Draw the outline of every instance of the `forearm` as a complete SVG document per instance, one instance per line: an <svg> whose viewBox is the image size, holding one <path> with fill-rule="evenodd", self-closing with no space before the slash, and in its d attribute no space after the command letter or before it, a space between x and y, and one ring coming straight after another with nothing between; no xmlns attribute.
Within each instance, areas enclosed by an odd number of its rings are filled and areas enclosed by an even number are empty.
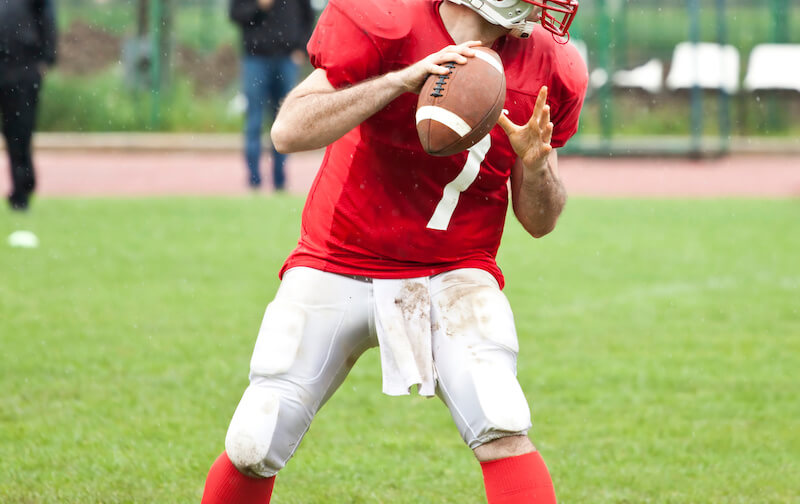
<svg viewBox="0 0 800 504"><path fill-rule="evenodd" d="M279 111L271 130L272 143L278 151L286 153L322 148L337 140L406 91L400 80L390 73L358 84L351 87L335 90L328 83L329 89L322 86L315 86L310 90L295 89L286 99ZM308 78L317 80L326 79L324 72L316 71L322 73L314 74Z"/></svg>
<svg viewBox="0 0 800 504"><path fill-rule="evenodd" d="M512 180L512 197L514 213L525 229L533 236L537 238L544 236L553 230L566 202L566 191L557 173L557 158L554 153L536 166L527 167L519 166L516 180Z"/></svg>
<svg viewBox="0 0 800 504"><path fill-rule="evenodd" d="M429 74L445 75L451 70L441 65L451 60L464 65L469 57L474 56L474 48L479 42L469 41L462 44L446 47L405 68L364 81L347 88L335 89L328 79L326 70L316 69L288 95L278 113L271 130L272 145L280 152L288 153L325 147L335 141L383 108L403 93L419 91Z"/></svg>

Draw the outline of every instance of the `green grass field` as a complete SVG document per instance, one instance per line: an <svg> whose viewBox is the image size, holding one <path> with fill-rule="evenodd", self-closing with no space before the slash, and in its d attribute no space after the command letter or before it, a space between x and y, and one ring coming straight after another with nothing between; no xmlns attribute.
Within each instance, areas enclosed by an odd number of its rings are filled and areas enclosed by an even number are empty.
<svg viewBox="0 0 800 504"><path fill-rule="evenodd" d="M555 233L539 241L529 238L511 221L499 254L521 339L519 376L534 409L533 439L549 463L561 503L799 503L800 458L800 202L783 200L598 200L573 198ZM263 311L277 287L277 270L297 239L301 198L285 197L226 199L39 199L28 216L0 212L0 236L20 228L37 232L42 246L32 251L0 245L0 501L4 503L198 503L208 467L222 449L227 423L247 382L247 365ZM438 399L382 397L377 351L369 351L314 423L297 455L277 479L274 503L478 503L484 500L479 468Z"/></svg>

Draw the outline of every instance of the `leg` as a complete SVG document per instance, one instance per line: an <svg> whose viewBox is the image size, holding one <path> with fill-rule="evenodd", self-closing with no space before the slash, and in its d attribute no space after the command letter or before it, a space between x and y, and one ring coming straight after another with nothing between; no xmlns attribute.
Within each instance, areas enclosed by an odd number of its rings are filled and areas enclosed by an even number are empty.
<svg viewBox="0 0 800 504"><path fill-rule="evenodd" d="M273 121L276 116L280 103L296 84L298 68L289 56L276 56L273 60L268 107ZM273 163L273 183L276 190L283 190L285 186L285 167L286 155L279 152L272 147Z"/></svg>
<svg viewBox="0 0 800 504"><path fill-rule="evenodd" d="M242 58L242 88L247 101L245 124L245 157L248 171L249 183L251 187L258 187L261 183L260 167L261 147L261 133L264 110L268 88L269 60L264 57L245 55Z"/></svg>
<svg viewBox="0 0 800 504"><path fill-rule="evenodd" d="M515 504L520 503L551 504L556 502L550 475L526 434L530 427L530 409L516 377L516 364L518 345L511 307L492 276L485 271L462 269L434 276L431 283L434 362L438 377L437 393L449 408L460 433L482 465L489 504Z"/></svg>
<svg viewBox="0 0 800 504"><path fill-rule="evenodd" d="M267 307L251 361L250 382L233 416L225 441L228 462L213 467L207 482L204 504L211 504L236 502L223 499L232 486L250 487L254 480L273 477L293 455L316 413L340 385L360 355L368 348L377 344L369 330L371 310L371 284L342 276L306 268L295 268L286 273L274 301ZM230 466L238 469L233 478L219 477L220 473L230 473ZM209 484L221 480L224 484Z"/></svg>
<svg viewBox="0 0 800 504"><path fill-rule="evenodd" d="M40 79L32 81L18 82L6 87L2 92L2 110L3 132L7 145L12 183L12 192L9 197L9 201L13 209L27 209L29 199L35 188L35 174L32 156L32 139L35 123L40 83Z"/></svg>

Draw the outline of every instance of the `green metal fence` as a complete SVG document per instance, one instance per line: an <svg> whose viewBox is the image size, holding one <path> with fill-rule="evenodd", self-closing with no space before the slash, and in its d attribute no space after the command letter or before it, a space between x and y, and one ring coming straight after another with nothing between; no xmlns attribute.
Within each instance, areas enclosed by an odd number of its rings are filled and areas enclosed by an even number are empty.
<svg viewBox="0 0 800 504"><path fill-rule="evenodd" d="M742 86L749 64L749 57L755 47L767 43L800 44L800 33L790 28L800 26L800 5L789 0L688 0L684 2L667 2L660 0L583 0L573 31L573 41L586 44L592 83L582 120L581 137L572 147L585 152L607 152L611 150L619 153L651 151L697 154L726 152L731 136L778 135L797 135L800 129L788 119L800 109L800 93L775 90L748 91ZM724 89L670 89L666 86L657 92L648 92L634 86L617 85L612 77L619 71L640 68L648 62L663 65L662 85L673 67L676 46L684 42L718 44L736 49L739 68L737 77L738 90L731 92ZM786 61L785 65L799 65L800 61Z"/></svg>
<svg viewBox="0 0 800 504"><path fill-rule="evenodd" d="M731 136L776 135L798 135L800 127L789 119L800 112L800 91L748 91L741 86L753 48L764 43L800 44L800 6L796 0L688 0L680 3L661 0L582 0L579 15L572 29L573 42L585 49L592 80L578 138L570 144L572 149L589 153L659 151L696 154L726 151ZM44 129L238 131L242 120L231 104L238 87L238 31L227 19L227 0L56 0L62 37L60 65L47 80L41 120ZM663 83L674 65L675 48L683 42L706 42L735 47L740 68L737 91L692 88L671 90ZM661 90L617 84L619 72L637 69L648 63L662 68ZM785 65L800 65L796 60Z"/></svg>
<svg viewBox="0 0 800 504"><path fill-rule="evenodd" d="M103 131L107 130L230 131L239 130L240 119L230 112L229 102L237 91L238 63L238 31L227 18L227 0L55 0L60 31L59 63L46 79L41 121L43 129Z"/></svg>

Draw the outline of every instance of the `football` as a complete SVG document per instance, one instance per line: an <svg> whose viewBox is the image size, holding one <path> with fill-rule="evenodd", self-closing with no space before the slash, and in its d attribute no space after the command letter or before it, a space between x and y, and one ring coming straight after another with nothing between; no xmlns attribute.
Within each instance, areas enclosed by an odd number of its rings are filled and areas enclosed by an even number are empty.
<svg viewBox="0 0 800 504"><path fill-rule="evenodd" d="M418 99L416 114L416 122L419 138L426 153L436 156L450 156L461 152L476 144L494 127L503 108L506 94L506 84L503 66L499 56L495 51L484 47L475 47L476 55L462 65L451 62L444 65L452 69L448 75L430 75L423 86Z"/></svg>

